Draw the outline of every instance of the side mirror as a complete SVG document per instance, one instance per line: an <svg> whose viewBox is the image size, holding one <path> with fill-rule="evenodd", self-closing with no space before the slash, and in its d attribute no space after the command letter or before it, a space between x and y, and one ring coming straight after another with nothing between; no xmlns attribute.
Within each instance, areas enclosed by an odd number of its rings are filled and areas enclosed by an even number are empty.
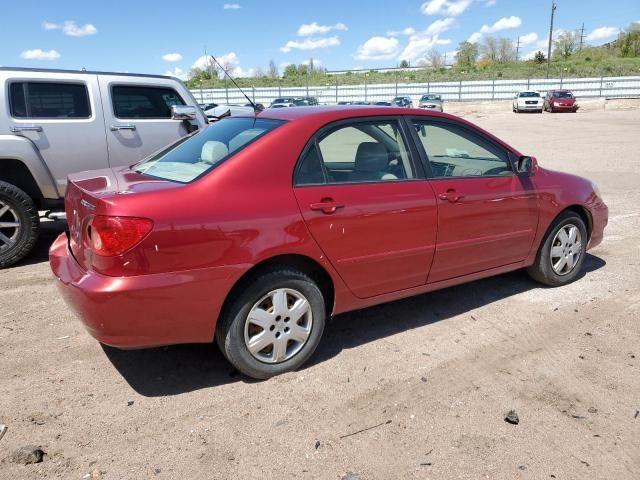
<svg viewBox="0 0 640 480"><path fill-rule="evenodd" d="M537 161L535 157L526 156L522 156L518 158L516 167L518 172L516 173L530 176L534 175L537 169Z"/></svg>
<svg viewBox="0 0 640 480"><path fill-rule="evenodd" d="M187 105L174 105L171 107L172 115L172 119L181 121L186 120L192 120L196 118L196 107Z"/></svg>

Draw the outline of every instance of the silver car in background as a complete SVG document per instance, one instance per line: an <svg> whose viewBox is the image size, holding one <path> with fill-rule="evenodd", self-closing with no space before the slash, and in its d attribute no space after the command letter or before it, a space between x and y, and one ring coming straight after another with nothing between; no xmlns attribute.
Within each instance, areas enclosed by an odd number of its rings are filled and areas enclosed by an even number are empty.
<svg viewBox="0 0 640 480"><path fill-rule="evenodd" d="M443 112L443 102L441 94L424 94L420 99L419 104L419 108L424 109L434 110L436 111Z"/></svg>

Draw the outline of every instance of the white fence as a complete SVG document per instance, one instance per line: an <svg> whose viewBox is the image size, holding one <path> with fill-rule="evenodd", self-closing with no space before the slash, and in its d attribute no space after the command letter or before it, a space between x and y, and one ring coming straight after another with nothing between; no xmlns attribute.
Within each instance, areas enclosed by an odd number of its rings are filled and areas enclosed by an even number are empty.
<svg viewBox="0 0 640 480"><path fill-rule="evenodd" d="M407 95L412 97L415 104L424 93L439 93L447 101L500 100L512 98L514 93L521 90L533 90L544 92L553 89L563 88L572 90L577 97L640 97L640 76L629 76L625 77L614 77L533 79L512 80L435 82L417 83L340 85L338 78L334 85L293 87L270 87L246 88L245 92L253 101L267 106L276 97L303 97L308 96L317 97L320 103L332 104L341 101L388 101L399 95ZM234 88L220 89L192 89L191 91L197 100L202 103L210 102L222 104L243 104L247 103L241 92Z"/></svg>

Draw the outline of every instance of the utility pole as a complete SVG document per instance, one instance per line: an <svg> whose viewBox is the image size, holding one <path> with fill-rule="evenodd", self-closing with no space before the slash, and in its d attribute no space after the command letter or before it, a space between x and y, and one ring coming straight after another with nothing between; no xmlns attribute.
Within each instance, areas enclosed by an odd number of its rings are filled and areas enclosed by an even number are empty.
<svg viewBox="0 0 640 480"><path fill-rule="evenodd" d="M546 77L549 78L551 58L551 53L553 37L553 28L555 11L557 7L555 0L552 0L549 36L548 45L547 68L547 72Z"/></svg>
<svg viewBox="0 0 640 480"><path fill-rule="evenodd" d="M520 41L520 37L517 38L516 51L516 55L515 57L516 63L519 59Z"/></svg>
<svg viewBox="0 0 640 480"><path fill-rule="evenodd" d="M443 66L447 66L447 53L446 51L443 55Z"/></svg>
<svg viewBox="0 0 640 480"><path fill-rule="evenodd" d="M581 27L580 38L579 51L581 51L583 46L584 36L584 22L583 22Z"/></svg>

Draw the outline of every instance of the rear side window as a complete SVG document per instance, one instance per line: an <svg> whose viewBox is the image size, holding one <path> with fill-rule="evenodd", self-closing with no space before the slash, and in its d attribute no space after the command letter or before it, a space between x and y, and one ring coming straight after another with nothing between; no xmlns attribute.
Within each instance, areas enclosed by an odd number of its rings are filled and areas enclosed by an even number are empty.
<svg viewBox="0 0 640 480"><path fill-rule="evenodd" d="M89 118L91 114L87 87L83 84L67 83L35 82L15 82L10 85L10 107L11 115L16 118Z"/></svg>
<svg viewBox="0 0 640 480"><path fill-rule="evenodd" d="M116 118L137 119L160 119L171 118L171 107L174 105L185 105L183 100L172 88L154 87L128 86L114 86L112 89L112 98L114 114Z"/></svg>
<svg viewBox="0 0 640 480"><path fill-rule="evenodd" d="M262 119L251 117L231 117L211 124L204 130L192 136L183 138L155 156L141 162L134 166L134 171L158 178L185 183L193 181L235 154L243 148L284 123L283 121L270 119Z"/></svg>

